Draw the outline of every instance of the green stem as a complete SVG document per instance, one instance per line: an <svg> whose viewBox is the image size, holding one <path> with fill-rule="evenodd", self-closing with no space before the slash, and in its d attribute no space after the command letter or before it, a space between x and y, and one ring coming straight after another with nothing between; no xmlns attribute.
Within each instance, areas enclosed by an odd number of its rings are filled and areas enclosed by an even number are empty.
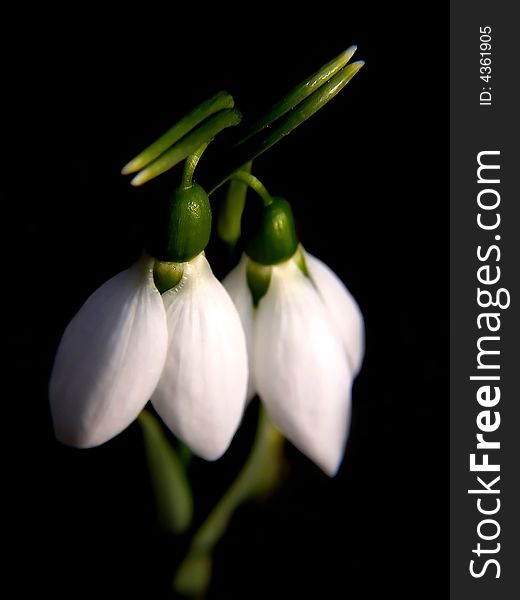
<svg viewBox="0 0 520 600"><path fill-rule="evenodd" d="M250 496L254 496L257 491L265 487L265 483L272 477L274 480L274 473L266 473L265 468L272 470L274 465L266 465L267 454L271 455L273 450L278 450L284 439L270 422L264 409L261 407L256 438L252 451L245 465L236 480L216 506L208 518L199 530L193 539L191 549L211 551L226 530L229 520L236 508Z"/></svg>
<svg viewBox="0 0 520 600"><path fill-rule="evenodd" d="M261 183L259 179L247 171L243 170L236 170L229 178L240 181L244 183L253 189L262 199L264 203L264 206L269 206L273 201L265 186Z"/></svg>
<svg viewBox="0 0 520 600"><path fill-rule="evenodd" d="M227 244L231 247L235 246L241 234L241 220L246 200L248 185L242 181L238 180L231 180L226 195L223 200L219 210L217 224L217 232L219 237ZM250 161L242 166L240 170L245 172L250 173L252 168L252 161Z"/></svg>
<svg viewBox="0 0 520 600"><path fill-rule="evenodd" d="M200 596L209 584L211 573L211 556L216 545L225 532L232 516L239 505L248 499L267 492L272 489L278 478L283 437L277 429L271 424L263 407L261 407L255 441L251 452L241 472L228 490L193 537L187 555L177 571L174 582L175 589L181 593ZM201 581L194 581L198 575Z"/></svg>
<svg viewBox="0 0 520 600"><path fill-rule="evenodd" d="M206 142L199 147L196 151L187 158L184 167L183 176L181 186L185 190L191 187L193 179L194 172L201 157L203 153L208 146L210 142Z"/></svg>

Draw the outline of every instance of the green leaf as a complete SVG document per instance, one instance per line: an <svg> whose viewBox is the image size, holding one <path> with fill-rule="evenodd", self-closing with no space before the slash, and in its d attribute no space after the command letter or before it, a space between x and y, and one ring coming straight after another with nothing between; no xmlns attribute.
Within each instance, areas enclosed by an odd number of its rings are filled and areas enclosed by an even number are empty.
<svg viewBox="0 0 520 600"><path fill-rule="evenodd" d="M210 195L214 192L224 183L244 164L257 158L275 144L284 138L302 123L308 119L338 94L363 66L365 61L358 61L347 65L337 71L326 81L322 78L316 78L316 85L312 86L310 95L296 94L288 100L283 99L276 105L281 107L270 114L265 119L259 122L264 124L260 129L256 126L257 133L247 135L232 147L227 154L220 149L221 162L215 172L210 174L208 181L203 182ZM287 111L287 107L292 106L296 100L302 100ZM215 161L219 160L219 156L213 155ZM277 116L276 121L271 120L273 116Z"/></svg>
<svg viewBox="0 0 520 600"><path fill-rule="evenodd" d="M199 105L181 119L164 134L123 167L122 174L129 174L139 171L154 160L193 129L213 114L221 110L234 108L234 100L230 94L226 92L220 92Z"/></svg>
<svg viewBox="0 0 520 600"><path fill-rule="evenodd" d="M183 467L157 419L149 411L143 410L140 414L138 420L142 430L145 450L151 482L155 495L159 521L164 529L174 534L179 534L185 532L191 524L193 509L193 501L190 486Z"/></svg>
<svg viewBox="0 0 520 600"><path fill-rule="evenodd" d="M273 106L269 112L253 125L245 136L242 141L246 140L271 124L287 112L297 106L301 102L324 84L346 65L357 49L357 46L353 45L318 70L294 88Z"/></svg>
<svg viewBox="0 0 520 600"><path fill-rule="evenodd" d="M226 109L219 112L180 140L143 169L130 181L133 186L138 186L154 178L170 169L196 151L204 144L208 143L219 133L224 129L228 127L237 125L240 121L242 117L241 113L235 109Z"/></svg>
<svg viewBox="0 0 520 600"><path fill-rule="evenodd" d="M283 119L279 125L275 127L273 131L264 138L252 158L255 158L282 139L302 123L309 118L341 91L344 87L364 65L364 61L358 61L345 67L330 79L301 103Z"/></svg>

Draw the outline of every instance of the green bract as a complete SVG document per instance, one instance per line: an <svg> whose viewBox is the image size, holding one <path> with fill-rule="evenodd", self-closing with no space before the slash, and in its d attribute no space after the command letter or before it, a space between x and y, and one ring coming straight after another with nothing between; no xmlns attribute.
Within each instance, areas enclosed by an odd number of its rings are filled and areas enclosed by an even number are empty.
<svg viewBox="0 0 520 600"><path fill-rule="evenodd" d="M202 252L208 243L210 238L212 217L208 196L202 187L193 182L189 187L178 189L159 206L154 208L148 245L148 251L155 258L161 261L181 263L189 261Z"/></svg>
<svg viewBox="0 0 520 600"><path fill-rule="evenodd" d="M292 210L288 202L280 197L273 197L271 203L264 206L255 229L250 237L245 249L246 254L254 261L263 265L273 265L288 260L296 251L298 243Z"/></svg>

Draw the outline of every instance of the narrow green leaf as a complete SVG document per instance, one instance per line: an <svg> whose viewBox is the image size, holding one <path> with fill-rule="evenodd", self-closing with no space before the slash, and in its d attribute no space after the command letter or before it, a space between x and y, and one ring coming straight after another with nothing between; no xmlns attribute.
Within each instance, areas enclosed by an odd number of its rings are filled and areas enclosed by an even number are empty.
<svg viewBox="0 0 520 600"><path fill-rule="evenodd" d="M268 113L253 125L245 136L242 141L246 140L268 126L297 105L314 92L330 79L346 65L357 49L357 46L353 45L339 55L310 76L294 88L272 107Z"/></svg>
<svg viewBox="0 0 520 600"><path fill-rule="evenodd" d="M313 115L339 93L361 68L365 61L358 61L347 65L337 72L310 95L276 121L253 136L243 138L241 142L235 145L221 163L216 171L210 175L209 180L204 182L204 187L209 190L209 195L213 193L231 177L234 172L244 164L257 158L267 150L290 133L297 127ZM213 156L214 160L218 160L218 156Z"/></svg>
<svg viewBox="0 0 520 600"><path fill-rule="evenodd" d="M234 108L234 100L230 94L223 91L202 103L181 119L164 134L123 167L122 174L129 174L139 171L155 159L202 122L213 114L221 110Z"/></svg>
<svg viewBox="0 0 520 600"><path fill-rule="evenodd" d="M255 154L254 158L265 151L292 131L315 113L341 91L344 87L364 65L364 61L358 61L345 67L302 102L282 120L280 124L264 139Z"/></svg>
<svg viewBox="0 0 520 600"><path fill-rule="evenodd" d="M170 169L196 151L204 144L208 143L219 133L224 129L228 127L237 125L241 119L241 113L235 109L227 109L219 112L213 116L193 131L184 137L137 174L131 181L132 186L138 186L154 178Z"/></svg>
<svg viewBox="0 0 520 600"><path fill-rule="evenodd" d="M191 523L193 511L193 502L191 490L182 464L168 440L157 419L149 411L143 410L140 414L138 420L143 433L144 444L151 482L155 495L159 519L161 524L165 530L175 534L180 534L187 530Z"/></svg>

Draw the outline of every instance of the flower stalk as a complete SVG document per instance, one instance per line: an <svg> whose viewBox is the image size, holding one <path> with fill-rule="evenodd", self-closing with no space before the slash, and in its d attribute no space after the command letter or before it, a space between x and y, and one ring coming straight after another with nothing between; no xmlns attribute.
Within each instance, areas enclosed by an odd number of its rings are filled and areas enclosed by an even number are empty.
<svg viewBox="0 0 520 600"><path fill-rule="evenodd" d="M247 183L239 179L230 179L229 186L227 192L223 200L219 211L217 223L217 234L231 249L234 248L241 234L241 220L245 205L248 187ZM241 171L247 173L251 173L253 160L241 166Z"/></svg>
<svg viewBox="0 0 520 600"><path fill-rule="evenodd" d="M283 437L270 421L265 411L261 405L259 412L257 431L251 452L239 475L195 534L188 551L175 576L173 586L177 592L193 597L200 597L210 584L212 555L216 545L225 533L231 518L238 506L248 500L265 495L272 491L278 480L280 474L283 443Z"/></svg>
<svg viewBox="0 0 520 600"><path fill-rule="evenodd" d="M186 159L184 167L182 181L180 186L184 189L188 189L192 184L193 180L194 172L199 162L202 155L208 146L209 145L209 141L204 143L191 155Z"/></svg>
<svg viewBox="0 0 520 600"><path fill-rule="evenodd" d="M247 186L252 188L263 200L264 206L268 206L272 204L273 200L271 196L262 182L248 171L242 170L237 170L231 175L231 179L239 181L246 184Z"/></svg>

